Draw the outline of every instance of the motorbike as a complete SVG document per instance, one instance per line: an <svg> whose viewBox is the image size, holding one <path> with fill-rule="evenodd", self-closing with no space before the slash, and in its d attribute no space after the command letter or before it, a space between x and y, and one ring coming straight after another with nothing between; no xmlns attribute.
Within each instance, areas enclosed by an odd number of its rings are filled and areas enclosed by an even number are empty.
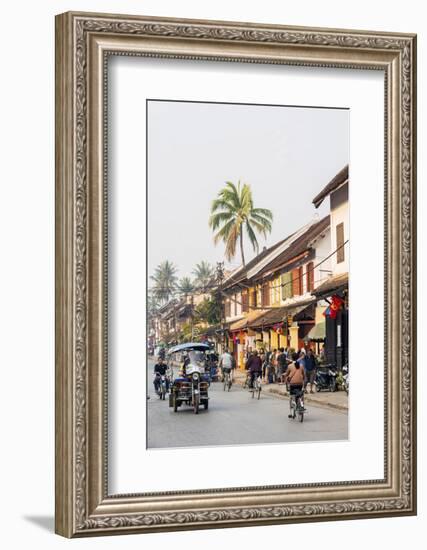
<svg viewBox="0 0 427 550"><path fill-rule="evenodd" d="M325 365L317 369L315 384L316 384L316 390L319 392L323 390L333 392L337 390L337 374L335 365Z"/></svg>
<svg viewBox="0 0 427 550"><path fill-rule="evenodd" d="M156 389L157 394L161 400L165 400L165 397L168 390L168 380L166 375L162 375L158 373L156 373L155 377L155 381L157 389L157 391Z"/></svg>
<svg viewBox="0 0 427 550"><path fill-rule="evenodd" d="M349 373L348 364L347 364L343 366L343 388L344 390L348 395L349 391Z"/></svg>
<svg viewBox="0 0 427 550"><path fill-rule="evenodd" d="M169 406L173 408L174 412L177 412L179 407L185 404L192 407L195 414L199 414L199 410L202 405L206 411L209 406L209 397L208 392L210 376L205 373L206 365L206 359L205 354L210 348L207 344L197 343L187 343L173 347L170 351L170 355L185 353L183 369L182 375L176 378L173 382L169 399Z"/></svg>
<svg viewBox="0 0 427 550"><path fill-rule="evenodd" d="M207 360L205 369L207 374L209 374L210 381L214 382L219 380L218 357L217 353L212 352L208 352L207 354L206 352L206 360Z"/></svg>

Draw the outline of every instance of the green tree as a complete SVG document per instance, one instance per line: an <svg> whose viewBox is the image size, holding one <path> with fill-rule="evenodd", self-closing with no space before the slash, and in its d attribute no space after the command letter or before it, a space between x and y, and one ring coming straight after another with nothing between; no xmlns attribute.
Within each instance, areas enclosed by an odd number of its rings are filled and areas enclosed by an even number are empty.
<svg viewBox="0 0 427 550"><path fill-rule="evenodd" d="M196 265L193 271L194 279L195 286L199 288L200 290L205 291L209 288L215 275L215 270L212 265L205 261L202 261Z"/></svg>
<svg viewBox="0 0 427 550"><path fill-rule="evenodd" d="M185 276L180 279L180 280L178 284L178 289L180 293L183 297L187 298L188 295L192 293L194 289L194 285L190 278L191 277Z"/></svg>
<svg viewBox="0 0 427 550"><path fill-rule="evenodd" d="M155 296L152 292L148 294L147 301L147 308L148 314L150 317L154 317L157 313L160 306L159 302L156 296Z"/></svg>
<svg viewBox="0 0 427 550"><path fill-rule="evenodd" d="M152 291L153 297L162 303L167 303L176 289L177 277L176 275L177 269L173 263L168 260L165 260L156 267L154 274L150 277L154 284Z"/></svg>
<svg viewBox="0 0 427 550"><path fill-rule="evenodd" d="M206 298L196 307L195 312L195 317L198 322L206 323L209 325L215 325L220 322L221 310L221 306L216 296L212 295L210 298Z"/></svg>
<svg viewBox="0 0 427 550"><path fill-rule="evenodd" d="M224 188L220 190L217 197L212 203L209 224L214 232L214 241L216 245L220 241L225 242L225 258L230 261L236 254L237 241L239 240L242 263L245 267L243 236L244 230L255 252L258 253L259 247L256 235L256 231L265 237L271 232L273 216L270 210L262 208L254 208L251 187L247 184L241 185L240 180L237 186L231 182L227 182Z"/></svg>

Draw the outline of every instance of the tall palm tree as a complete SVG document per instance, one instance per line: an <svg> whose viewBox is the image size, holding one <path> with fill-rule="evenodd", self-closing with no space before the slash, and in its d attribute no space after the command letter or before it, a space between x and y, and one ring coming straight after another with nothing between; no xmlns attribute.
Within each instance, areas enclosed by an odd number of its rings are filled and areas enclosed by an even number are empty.
<svg viewBox="0 0 427 550"><path fill-rule="evenodd" d="M204 291L209 287L215 274L215 270L213 266L206 261L202 261L197 264L192 272L195 278L194 280L195 286L200 287L201 290Z"/></svg>
<svg viewBox="0 0 427 550"><path fill-rule="evenodd" d="M159 301L163 303L168 302L176 288L177 278L176 273L177 269L173 263L168 260L165 260L158 265L155 270L153 275L149 278L154 281L153 292L153 296Z"/></svg>
<svg viewBox="0 0 427 550"><path fill-rule="evenodd" d="M259 247L256 235L256 231L265 237L271 232L273 216L270 210L262 208L254 208L251 187L247 184L241 185L240 180L237 186L231 182L227 182L224 188L220 190L217 197L212 203L209 224L213 231L217 231L214 236L214 241L216 245L220 240L226 244L225 256L229 261L235 256L236 252L237 241L239 240L242 263L245 267L245 262L243 242L243 232L245 231L255 252L258 253Z"/></svg>
<svg viewBox="0 0 427 550"><path fill-rule="evenodd" d="M180 280L178 284L178 289L181 295L187 298L188 295L192 293L194 289L194 285L190 278L191 277L185 276L180 279Z"/></svg>
<svg viewBox="0 0 427 550"><path fill-rule="evenodd" d="M153 293L149 293L147 299L147 308L148 314L150 317L154 317L157 313L159 308L159 302L157 298Z"/></svg>

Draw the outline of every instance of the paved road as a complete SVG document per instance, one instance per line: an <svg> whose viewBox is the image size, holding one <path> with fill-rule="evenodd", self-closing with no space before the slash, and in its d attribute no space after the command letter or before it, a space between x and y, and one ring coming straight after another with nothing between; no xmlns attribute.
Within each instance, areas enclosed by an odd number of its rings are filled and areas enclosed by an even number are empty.
<svg viewBox="0 0 427 550"><path fill-rule="evenodd" d="M205 446L291 442L348 439L348 415L340 411L332 411L310 405L302 423L288 418L288 399L262 394L260 400L252 399L251 394L235 384L229 392L224 392L222 384L212 383L209 390L210 401L208 410L201 409L197 416L188 405L182 405L176 414L168 404L168 399L162 401L156 396L149 376L149 388L150 398L147 402L148 410L148 448ZM152 365L148 368L152 373Z"/></svg>

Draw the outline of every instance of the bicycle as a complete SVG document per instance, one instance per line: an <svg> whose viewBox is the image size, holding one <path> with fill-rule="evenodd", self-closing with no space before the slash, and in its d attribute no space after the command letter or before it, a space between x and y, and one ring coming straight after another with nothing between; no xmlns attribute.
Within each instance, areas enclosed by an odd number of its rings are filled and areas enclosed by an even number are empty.
<svg viewBox="0 0 427 550"><path fill-rule="evenodd" d="M243 389L249 389L250 384L251 376L249 372L247 372L247 375L245 380L242 386Z"/></svg>
<svg viewBox="0 0 427 550"><path fill-rule="evenodd" d="M229 371L224 371L223 382L224 380L224 388L223 386L224 391L230 391L232 385L231 376Z"/></svg>
<svg viewBox="0 0 427 550"><path fill-rule="evenodd" d="M294 390L290 389L290 413L287 417L294 419L298 416L299 422L303 422L304 418L304 414L306 410L304 406L303 396L304 394L303 389Z"/></svg>
<svg viewBox="0 0 427 550"><path fill-rule="evenodd" d="M254 379L252 387L248 390L252 393L252 398L254 398L256 393L258 401L260 399L261 389L261 376L257 375Z"/></svg>

